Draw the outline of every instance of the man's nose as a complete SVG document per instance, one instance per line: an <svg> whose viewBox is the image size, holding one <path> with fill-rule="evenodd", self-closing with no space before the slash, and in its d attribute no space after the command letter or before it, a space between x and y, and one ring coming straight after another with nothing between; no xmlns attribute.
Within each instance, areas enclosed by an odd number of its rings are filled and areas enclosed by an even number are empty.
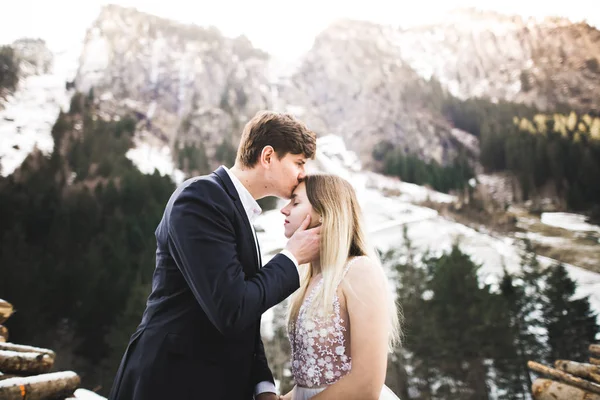
<svg viewBox="0 0 600 400"><path fill-rule="evenodd" d="M298 180L299 182L303 180L306 176L306 172L305 171L303 167L298 176Z"/></svg>

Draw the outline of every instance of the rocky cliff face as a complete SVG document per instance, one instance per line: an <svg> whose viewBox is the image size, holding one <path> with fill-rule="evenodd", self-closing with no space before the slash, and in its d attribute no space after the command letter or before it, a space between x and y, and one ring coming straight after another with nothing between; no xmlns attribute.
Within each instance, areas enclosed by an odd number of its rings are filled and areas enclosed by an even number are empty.
<svg viewBox="0 0 600 400"><path fill-rule="evenodd" d="M19 60L20 72L21 76L38 75L50 73L52 68L54 57L51 51L47 48L46 44L43 40L39 39L22 38L13 42L11 46L14 50Z"/></svg>
<svg viewBox="0 0 600 400"><path fill-rule="evenodd" d="M78 90L86 93L93 88L94 96L99 99L103 110L111 114L125 110L133 111L148 121L147 128L172 145L179 143L193 144L201 140L209 151L224 137L240 130L240 126L259 109L268 108L270 95L265 70L269 58L267 54L253 47L245 37L226 38L215 29L180 24L136 11L115 6L106 6L88 32L75 83Z"/></svg>
<svg viewBox="0 0 600 400"><path fill-rule="evenodd" d="M280 96L288 103L299 107L307 121L313 124L319 132L330 132L342 136L351 149L361 154L363 161L369 160L372 147L383 140L403 147L410 153L417 154L424 159L434 159L443 164L451 159L459 145L453 136L451 126L433 106L425 102L426 94L430 87L402 58L400 49L394 42L396 30L371 23L351 21L341 21L320 34L316 39L313 47L303 60L297 72L289 79L279 85Z"/></svg>
<svg viewBox="0 0 600 400"><path fill-rule="evenodd" d="M103 109L110 114L131 109L147 120L146 128L171 146L202 142L210 158L223 138L237 142L242 125L259 109L274 108L294 112L319 134L333 133L342 136L350 148L360 154L363 161L369 161L374 144L388 142L424 159L447 163L463 148L476 157L479 145L473 137L453 127L436 103L442 89L464 99L478 96L532 104L544 110L554 110L558 107L587 111L600 109L600 32L592 27L559 19L536 22L490 13L463 11L452 13L442 22L406 30L359 21L338 21L318 36L312 49L302 57L295 72L284 79L274 80L269 74L271 63L269 56L251 45L244 37L228 39L215 30L180 24L118 6L106 6L88 33L76 81L77 89L86 92L92 87ZM441 83L439 90L427 81L431 76Z"/></svg>
<svg viewBox="0 0 600 400"><path fill-rule="evenodd" d="M40 39L34 39L24 38L15 41L9 45L4 45L0 46L0 111L4 109L4 104L9 95L13 94L19 87L19 83L28 77L35 75L40 75L49 73L53 63L53 54L46 46L44 41Z"/></svg>
<svg viewBox="0 0 600 400"><path fill-rule="evenodd" d="M305 57L298 71L279 91L289 103L303 107L309 121L313 121L320 129L342 135L353 150L361 152L364 158L374 143L387 140L424 159L433 159L445 164L462 147L476 154L470 145L465 144L463 133L452 128L441 114L431 87L423 81L433 77L451 94L462 99L482 97L532 105L546 111L563 109L587 112L600 109L600 31L585 24L574 24L564 19L549 19L539 22L487 12L462 10L447 14L442 22L405 30L357 21L343 21L333 25L318 36L312 49Z"/></svg>
<svg viewBox="0 0 600 400"><path fill-rule="evenodd" d="M487 97L531 104L546 111L561 105L583 112L600 109L600 31L586 24L580 23L575 24L565 19L557 18L542 21L524 20L519 17L501 15L497 13L461 10L444 15L444 21L419 28L398 31L394 36L402 58L424 77L434 76L455 95L462 98L475 97Z"/></svg>

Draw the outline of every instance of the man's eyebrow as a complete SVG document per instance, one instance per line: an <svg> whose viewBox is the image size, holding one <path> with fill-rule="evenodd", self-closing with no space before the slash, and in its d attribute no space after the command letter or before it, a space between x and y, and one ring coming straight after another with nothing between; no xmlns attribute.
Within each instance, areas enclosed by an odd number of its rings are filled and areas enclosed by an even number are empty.
<svg viewBox="0 0 600 400"><path fill-rule="evenodd" d="M297 196L295 195L297 194L293 193L292 192L291 199L293 199Z"/></svg>

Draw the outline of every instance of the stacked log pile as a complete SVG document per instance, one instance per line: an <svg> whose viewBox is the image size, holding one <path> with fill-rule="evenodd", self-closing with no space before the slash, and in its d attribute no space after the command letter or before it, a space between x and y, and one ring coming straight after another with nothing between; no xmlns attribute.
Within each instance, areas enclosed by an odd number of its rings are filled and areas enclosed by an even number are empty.
<svg viewBox="0 0 600 400"><path fill-rule="evenodd" d="M0 342L6 342L8 339L8 332L7 328L2 325L13 313L13 308L11 304L5 301L0 299Z"/></svg>
<svg viewBox="0 0 600 400"><path fill-rule="evenodd" d="M528 367L532 370L541 375L547 376L552 379L540 378L536 379L532 385L532 393L535 400L572 400L576 399L595 400L600 400L600 344L592 344L589 348L590 354L589 363L583 363L567 360L556 360L553 368L538 363L533 361L528 361Z"/></svg>
<svg viewBox="0 0 600 400"><path fill-rule="evenodd" d="M48 400L82 398L78 396L80 381L80 377L72 371L51 372L56 355L52 350L36 347L12 343L8 341L9 337L8 329L2 325L13 314L13 306L0 298L0 400Z"/></svg>

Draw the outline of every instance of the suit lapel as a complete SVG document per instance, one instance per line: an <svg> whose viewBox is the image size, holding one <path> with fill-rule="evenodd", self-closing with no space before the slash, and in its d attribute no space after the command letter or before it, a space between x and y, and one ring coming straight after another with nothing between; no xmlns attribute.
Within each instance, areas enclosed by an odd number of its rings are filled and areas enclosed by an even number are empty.
<svg viewBox="0 0 600 400"><path fill-rule="evenodd" d="M238 212L239 213L247 231L250 236L250 240L252 241L253 255L253 259L258 270L261 266L261 260L259 260L257 255L254 237L254 227L250 224L249 220L238 193L226 170L221 166L213 173L217 176L232 199ZM260 247L258 247L259 253L260 255ZM256 244L258 245L258 240L256 240Z"/></svg>
<svg viewBox="0 0 600 400"><path fill-rule="evenodd" d="M262 259L260 246L256 232L255 228L253 227L254 232L256 239L256 244L258 251L258 267L259 269L262 268Z"/></svg>

